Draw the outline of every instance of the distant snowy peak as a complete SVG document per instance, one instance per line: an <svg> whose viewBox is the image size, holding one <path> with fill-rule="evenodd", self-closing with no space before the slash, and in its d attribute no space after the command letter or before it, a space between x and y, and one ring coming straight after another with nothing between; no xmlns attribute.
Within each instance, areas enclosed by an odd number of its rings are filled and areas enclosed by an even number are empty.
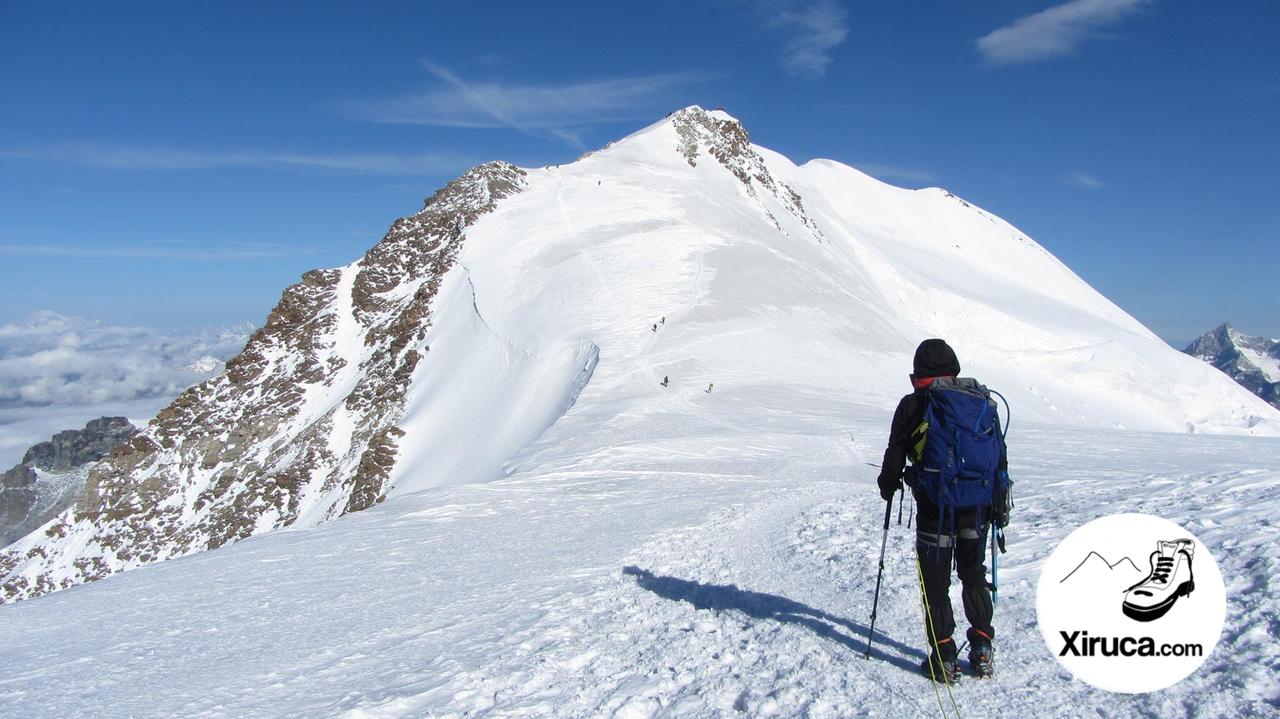
<svg viewBox="0 0 1280 719"><path fill-rule="evenodd" d="M1228 323L1224 323L1195 340L1183 352L1211 364L1274 407L1280 408L1280 340L1245 335L1234 328Z"/></svg>
<svg viewBox="0 0 1280 719"><path fill-rule="evenodd" d="M192 363L181 368L181 370L198 374L208 375L217 372L222 368L224 363L217 358L210 355L206 355Z"/></svg>

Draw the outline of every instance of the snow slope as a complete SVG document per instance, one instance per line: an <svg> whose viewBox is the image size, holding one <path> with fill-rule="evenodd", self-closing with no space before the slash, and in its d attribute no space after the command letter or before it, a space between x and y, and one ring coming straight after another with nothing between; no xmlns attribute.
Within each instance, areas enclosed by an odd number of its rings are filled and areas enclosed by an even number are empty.
<svg viewBox="0 0 1280 719"><path fill-rule="evenodd" d="M1247 360L1258 368L1268 382L1280 383L1280 363L1274 357L1252 349L1246 348L1242 348L1241 353Z"/></svg>
<svg viewBox="0 0 1280 719"><path fill-rule="evenodd" d="M1280 414L1209 369L1170 348L1023 234L1001 220L939 189L902 190L832 161L816 160L799 167L777 153L755 146L722 160L714 155L738 123L724 113L686 110L570 165L529 170L526 188L470 227L459 261L473 293L441 308L440 317L478 312L515 358L563 356L588 343L598 349L599 359L582 402L654 401L664 375L683 389L763 383L797 384L856 394L890 407L905 388L911 354L920 338L944 336L956 347L966 370L1009 396L1020 418L1081 426L1275 435L1280 432ZM391 484L406 491L454 481L418 472L437 451L411 428ZM539 382L564 388L546 402L562 406L576 375L561 370ZM510 414L503 398L519 390L512 383L491 404L486 424ZM424 362L420 386L458 382ZM696 138L695 166L676 148ZM410 424L431 410L409 404ZM468 357L485 353L474 343L455 352ZM540 429L546 409L527 413Z"/></svg>
<svg viewBox="0 0 1280 719"><path fill-rule="evenodd" d="M910 560L911 530L893 525L873 657L863 659L883 510L872 479L890 416L851 397L794 386L718 387L715 393L670 393L646 407L579 404L515 460L521 468L503 481L427 489L318 527L282 531L0 609L0 656L9 670L0 681L0 714L7 716L188 717L763 717L938 716L933 690L916 672L925 644ZM964 716L1280 716L1280 646L1276 634L1280 564L1280 442L1270 439L1088 430L1065 435L1047 426L1016 422L1009 440L1018 500L1001 569L1000 601L996 616L999 677L988 683L963 680L954 694ZM1104 513L1150 511L1192 528L1214 554L1228 583L1228 614L1223 638L1200 670L1168 691L1142 696L1108 694L1072 680L1059 667L1035 627L1034 594L1040 563L1068 532Z"/></svg>
<svg viewBox="0 0 1280 719"><path fill-rule="evenodd" d="M784 387L890 408L905 389L912 351L922 338L942 335L955 346L967 373L1008 396L1017 420L1086 428L1280 435L1280 413L1207 365L1170 348L1009 224L939 189L897 189L837 163L817 159L802 166L749 142L745 128L723 112L688 108L570 165L523 170L495 162L475 169L434 196L422 212L396 222L384 241L347 268L311 272L293 287L226 374L183 396L135 443L143 449L115 460L83 507L0 553L5 598L22 598L289 526L302 527L432 488L516 476L523 448L581 410L605 417L600 433L629 417L678 408L696 422L699 400L732 391ZM762 421L768 410L744 402L739 411Z"/></svg>

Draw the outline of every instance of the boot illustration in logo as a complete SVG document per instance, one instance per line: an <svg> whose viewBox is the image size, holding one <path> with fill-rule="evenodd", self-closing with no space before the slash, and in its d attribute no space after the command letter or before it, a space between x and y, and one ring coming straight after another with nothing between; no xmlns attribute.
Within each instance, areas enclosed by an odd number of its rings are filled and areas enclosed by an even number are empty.
<svg viewBox="0 0 1280 719"><path fill-rule="evenodd" d="M1122 608L1125 615L1137 621L1148 622L1158 619L1170 610L1179 597L1191 594L1195 587L1192 566L1194 543L1188 539L1160 540L1156 551L1150 555L1151 572L1145 579L1126 590Z"/></svg>

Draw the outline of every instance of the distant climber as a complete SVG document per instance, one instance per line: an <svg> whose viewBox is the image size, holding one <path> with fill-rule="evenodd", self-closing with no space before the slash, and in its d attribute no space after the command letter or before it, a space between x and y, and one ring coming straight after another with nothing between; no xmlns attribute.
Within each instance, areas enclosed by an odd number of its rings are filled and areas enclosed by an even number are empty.
<svg viewBox="0 0 1280 719"><path fill-rule="evenodd" d="M656 333L658 325L656 323L652 326L651 331Z"/></svg>
<svg viewBox="0 0 1280 719"><path fill-rule="evenodd" d="M660 322L663 325L665 325L665 316L662 316Z"/></svg>
<svg viewBox="0 0 1280 719"><path fill-rule="evenodd" d="M668 376L664 376L664 377L661 383L660 383L662 387L667 387L669 383L669 379Z"/></svg>
<svg viewBox="0 0 1280 719"><path fill-rule="evenodd" d="M705 391L706 393L710 394L712 391L714 387L714 383L710 383Z"/></svg>

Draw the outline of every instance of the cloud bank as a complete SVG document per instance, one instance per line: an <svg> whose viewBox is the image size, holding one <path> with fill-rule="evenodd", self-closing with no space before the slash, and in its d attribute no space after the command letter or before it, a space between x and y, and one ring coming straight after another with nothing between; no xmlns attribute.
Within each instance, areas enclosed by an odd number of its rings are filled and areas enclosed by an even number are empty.
<svg viewBox="0 0 1280 719"><path fill-rule="evenodd" d="M87 420L109 413L144 421L188 387L220 372L222 362L241 351L253 327L249 325L190 332L167 332L144 328L118 326L41 311L23 322L0 325L0 472L18 461L26 447L63 429L82 427Z"/></svg>
<svg viewBox="0 0 1280 719"><path fill-rule="evenodd" d="M247 326L216 330L168 333L145 328L114 326L46 311L33 314L26 322L0 325L0 407L85 404L163 396L171 398L190 384L206 378L210 374L186 369L206 356L224 360L241 351L251 329Z"/></svg>

